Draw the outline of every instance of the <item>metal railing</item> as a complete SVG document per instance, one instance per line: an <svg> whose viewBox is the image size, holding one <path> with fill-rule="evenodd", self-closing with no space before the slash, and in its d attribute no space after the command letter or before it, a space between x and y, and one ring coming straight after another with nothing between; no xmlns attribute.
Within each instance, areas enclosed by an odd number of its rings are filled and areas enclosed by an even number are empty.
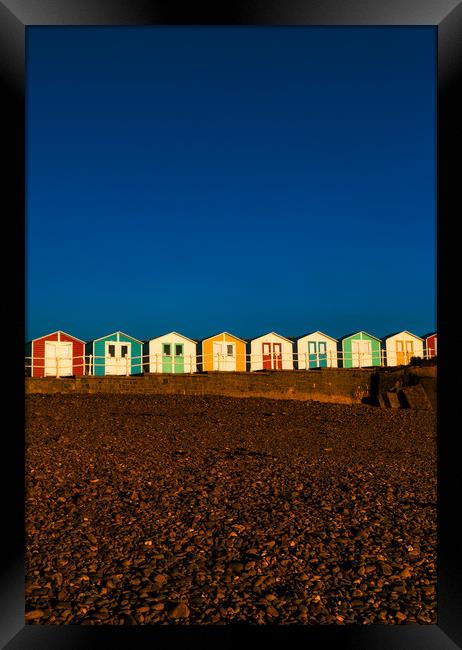
<svg viewBox="0 0 462 650"><path fill-rule="evenodd" d="M350 352L328 351L324 353L303 353L293 352L277 354L250 353L218 354L175 355L153 354L120 357L85 355L64 358L26 357L25 362L26 375L62 377L80 375L123 375L127 376L145 373L188 374L207 371L230 372L236 371L255 372L261 370L309 370L317 368L363 368L408 365L413 358L422 359L437 358L433 350L425 350L418 356L410 352L392 352L388 354L382 349L369 352Z"/></svg>

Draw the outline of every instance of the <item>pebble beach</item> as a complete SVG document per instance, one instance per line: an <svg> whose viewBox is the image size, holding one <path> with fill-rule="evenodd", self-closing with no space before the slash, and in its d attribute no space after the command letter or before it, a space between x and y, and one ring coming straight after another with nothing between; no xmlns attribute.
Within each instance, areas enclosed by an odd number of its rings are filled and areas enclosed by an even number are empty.
<svg viewBox="0 0 462 650"><path fill-rule="evenodd" d="M127 625L318 624L436 624L436 414L430 411L255 398L203 397L176 395L37 395L26 397L26 622L30 624Z"/></svg>

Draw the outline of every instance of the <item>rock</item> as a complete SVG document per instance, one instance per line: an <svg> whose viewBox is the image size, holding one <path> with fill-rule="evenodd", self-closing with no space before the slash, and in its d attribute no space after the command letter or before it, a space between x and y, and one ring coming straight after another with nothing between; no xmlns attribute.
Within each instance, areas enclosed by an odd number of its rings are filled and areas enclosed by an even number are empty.
<svg viewBox="0 0 462 650"><path fill-rule="evenodd" d="M25 615L25 619L26 621L35 620L41 618L45 615L44 611L39 609L35 609L37 610L32 610L28 612L27 611Z"/></svg>
<svg viewBox="0 0 462 650"><path fill-rule="evenodd" d="M397 409L401 408L401 403L400 401L397 393L392 391L390 391L386 393L386 400L387 398L389 404L392 409Z"/></svg>
<svg viewBox="0 0 462 650"><path fill-rule="evenodd" d="M184 603L180 603L174 607L169 612L169 616L172 618L185 618L189 617L190 613L189 607Z"/></svg>
<svg viewBox="0 0 462 650"><path fill-rule="evenodd" d="M163 585L167 583L168 579L166 575L162 574L159 574L155 576L154 580L157 584L162 586Z"/></svg>
<svg viewBox="0 0 462 650"><path fill-rule="evenodd" d="M274 618L279 617L279 613L277 609L274 606L270 605L269 605L266 610L268 616L272 618Z"/></svg>
<svg viewBox="0 0 462 650"><path fill-rule="evenodd" d="M404 400L405 404L408 408L415 409L432 410L432 405L421 383L416 385L403 388L397 394Z"/></svg>

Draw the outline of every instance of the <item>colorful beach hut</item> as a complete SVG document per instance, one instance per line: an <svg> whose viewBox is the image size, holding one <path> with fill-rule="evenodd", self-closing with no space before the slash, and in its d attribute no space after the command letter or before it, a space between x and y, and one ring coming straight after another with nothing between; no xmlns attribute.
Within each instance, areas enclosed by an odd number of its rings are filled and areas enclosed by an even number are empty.
<svg viewBox="0 0 462 650"><path fill-rule="evenodd" d="M171 332L152 339L147 342L147 370L151 373L187 373L196 372L197 368L196 364L197 346L197 342L176 332Z"/></svg>
<svg viewBox="0 0 462 650"><path fill-rule="evenodd" d="M91 355L90 360L90 372L96 376L113 375L127 375L140 374L143 372L142 359L142 342L122 332L118 331L91 341L87 344L87 354Z"/></svg>
<svg viewBox="0 0 462 650"><path fill-rule="evenodd" d="M202 340L199 347L202 371L246 371L246 341L227 332L223 332Z"/></svg>
<svg viewBox="0 0 462 650"><path fill-rule="evenodd" d="M425 354L426 358L430 359L436 357L437 357L437 332L427 333L429 334L424 335L426 353Z"/></svg>
<svg viewBox="0 0 462 650"><path fill-rule="evenodd" d="M26 344L26 368L27 374L33 377L40 377L53 376L57 377L72 376L82 376L85 372L84 350L85 342L73 336L62 331L57 331L38 338L37 338Z"/></svg>
<svg viewBox="0 0 462 650"><path fill-rule="evenodd" d="M293 342L290 340L274 332L269 332L250 341L249 345L250 353L250 371L265 370L292 370L294 366L293 363Z"/></svg>
<svg viewBox="0 0 462 650"><path fill-rule="evenodd" d="M337 352L337 348L338 340L327 335L319 331L315 331L297 338L297 353L298 369L304 369L324 367L338 367Z"/></svg>
<svg viewBox="0 0 462 650"><path fill-rule="evenodd" d="M392 333L382 338L385 355L386 365L391 366L408 365L413 357L423 358L424 354L423 347L424 342L422 338L415 335L408 331L400 331L402 332Z"/></svg>
<svg viewBox="0 0 462 650"><path fill-rule="evenodd" d="M345 368L381 366L381 340L363 331L360 331L353 334L346 335L339 340L339 347L341 352L342 366Z"/></svg>

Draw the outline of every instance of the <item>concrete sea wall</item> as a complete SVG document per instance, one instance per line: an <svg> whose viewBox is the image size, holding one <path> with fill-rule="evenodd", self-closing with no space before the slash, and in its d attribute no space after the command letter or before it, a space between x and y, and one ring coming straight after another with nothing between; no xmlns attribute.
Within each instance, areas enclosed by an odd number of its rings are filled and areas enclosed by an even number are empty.
<svg viewBox="0 0 462 650"><path fill-rule="evenodd" d="M297 371L269 371L250 373L236 373L214 372L186 375L148 374L130 377L114 376L98 377L90 376L67 378L26 378L25 394L46 393L178 394L193 395L221 395L235 397L262 397L278 399L312 400L322 402L354 404L365 402L379 405L380 394L408 386L421 385L434 409L436 409L436 366L390 369L321 369Z"/></svg>
<svg viewBox="0 0 462 650"><path fill-rule="evenodd" d="M312 400L337 403L359 403L370 394L371 371L363 370L323 369L308 371L282 371L247 373L232 372L234 373L215 372L187 375L146 374L142 376L122 377L111 376L101 377L90 376L70 378L26 378L26 393L143 393L166 394L207 395L221 395L237 397L262 397L282 399Z"/></svg>

